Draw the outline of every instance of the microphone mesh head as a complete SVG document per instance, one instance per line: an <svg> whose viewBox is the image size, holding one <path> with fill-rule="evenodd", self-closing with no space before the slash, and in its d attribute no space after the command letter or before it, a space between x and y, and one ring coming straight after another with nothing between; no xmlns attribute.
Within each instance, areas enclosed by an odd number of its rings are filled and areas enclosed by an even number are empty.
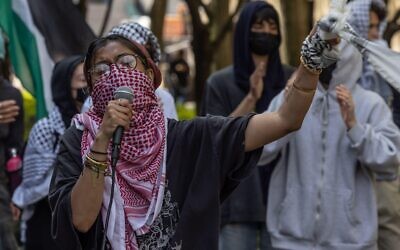
<svg viewBox="0 0 400 250"><path fill-rule="evenodd" d="M114 98L115 100L122 99L127 99L131 104L133 101L133 91L130 87L124 86L120 86L122 87L118 87L114 93Z"/></svg>

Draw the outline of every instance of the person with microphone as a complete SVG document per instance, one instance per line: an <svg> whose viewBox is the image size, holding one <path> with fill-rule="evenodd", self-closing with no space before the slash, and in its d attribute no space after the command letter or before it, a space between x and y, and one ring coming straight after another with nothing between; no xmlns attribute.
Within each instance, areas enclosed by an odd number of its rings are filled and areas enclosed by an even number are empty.
<svg viewBox="0 0 400 250"><path fill-rule="evenodd" d="M220 204L256 166L262 146L299 129L313 99L320 71L336 60L332 44L321 39L319 33L314 30L304 42L301 53L302 63L298 69L298 76L288 92L286 100L278 111L274 112L233 118L214 116L200 117L190 121L178 121L165 118L159 106L154 92L161 80L161 73L144 47L119 35L111 35L96 40L89 46L84 65L85 74L93 101L93 108L87 112L76 116L72 126L66 131L61 141L50 187L49 200L52 211L52 234L61 249L102 249L104 240L107 249L218 249L219 218ZM115 131L123 129L120 145L116 145L118 140ZM118 161L114 156L115 146L120 150ZM112 181L115 172L115 182Z"/></svg>

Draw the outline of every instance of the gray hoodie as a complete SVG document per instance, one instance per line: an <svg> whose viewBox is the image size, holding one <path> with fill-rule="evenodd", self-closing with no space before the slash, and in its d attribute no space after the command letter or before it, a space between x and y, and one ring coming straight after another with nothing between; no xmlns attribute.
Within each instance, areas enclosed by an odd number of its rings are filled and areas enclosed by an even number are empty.
<svg viewBox="0 0 400 250"><path fill-rule="evenodd" d="M277 248L299 250L306 249L331 250L376 250L377 228L377 211L373 186L372 171L390 175L396 171L399 163L400 132L393 122L390 110L378 94L364 89L356 83L362 72L362 57L354 47L343 41L339 46L340 58L334 71L332 80L327 91L319 84L314 100L300 130L264 147L261 164L265 164L281 152L281 157L272 175L269 192L267 219L267 225L271 235L273 246ZM356 116L358 124L348 131L342 119L334 88L341 83L345 84L351 91L355 105ZM272 102L268 111L276 111L284 100L284 94L280 93Z"/></svg>

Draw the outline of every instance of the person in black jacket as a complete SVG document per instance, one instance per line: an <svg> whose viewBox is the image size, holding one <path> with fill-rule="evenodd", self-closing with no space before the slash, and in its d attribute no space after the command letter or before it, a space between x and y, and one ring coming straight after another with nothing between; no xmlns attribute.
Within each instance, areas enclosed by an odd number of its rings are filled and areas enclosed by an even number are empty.
<svg viewBox="0 0 400 250"><path fill-rule="evenodd" d="M6 164L10 157L10 150L15 149L19 155L20 154L23 146L23 132L24 128L23 123L23 107L21 94L17 89L13 87L9 81L10 73L10 63L6 44L3 35L0 29L0 103L13 103L18 107L14 109L14 113L6 119L0 125L0 249L17 249L17 242L14 235L14 220L18 219L19 213L18 209L12 206L10 199L9 180L6 173ZM3 114L9 113L6 110ZM4 109L9 109L2 105ZM17 110L18 114L14 114Z"/></svg>
<svg viewBox="0 0 400 250"><path fill-rule="evenodd" d="M83 56L77 55L64 58L55 65L52 73L51 84L52 98L54 105L48 116L41 119L35 123L30 132L26 147L24 151L22 183L17 188L12 197L13 204L23 210L21 218L21 224L25 225L26 230L20 233L23 235L26 250L45 249L56 249L56 245L50 234L51 218L51 213L48 201L48 196L49 186L53 170L53 166L59 147L59 142L65 130L70 126L73 116L79 112L86 97L85 93L86 85L86 81L83 72Z"/></svg>
<svg viewBox="0 0 400 250"><path fill-rule="evenodd" d="M264 1L256 1L245 4L237 23L234 36L234 64L216 72L208 78L201 108L201 115L241 116L253 112L262 113L267 109L270 102L285 86L288 79L294 71L292 67L281 64L279 49L281 42L281 34L278 14L274 7ZM268 191L269 177L276 162L272 162L266 166L259 166L258 171L254 171L252 175L244 181L240 185L224 203L221 210L220 250L251 249L269 249L269 238L265 225L266 203ZM248 195L251 191L252 195Z"/></svg>

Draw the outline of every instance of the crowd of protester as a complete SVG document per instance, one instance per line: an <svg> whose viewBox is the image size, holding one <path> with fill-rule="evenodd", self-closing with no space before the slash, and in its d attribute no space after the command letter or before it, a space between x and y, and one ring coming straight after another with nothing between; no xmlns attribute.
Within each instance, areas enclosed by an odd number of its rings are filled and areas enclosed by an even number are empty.
<svg viewBox="0 0 400 250"><path fill-rule="evenodd" d="M104 241L107 249L160 249L281 250L324 249L400 250L400 183L398 178L400 159L400 95L374 69L357 49L346 41L337 39L331 44L322 40L314 29L303 43L300 66L295 68L282 63L279 52L282 28L276 9L265 1L254 1L245 4L237 21L233 38L233 64L210 75L206 83L199 116L191 121L178 121L173 96L160 86L162 76L158 67L161 57L160 45L151 30L131 21L112 28L106 36L91 43L86 54L64 58L54 66L51 82L54 109L32 126L27 142L23 140L24 114L21 93L11 85L11 70L7 39L0 32L0 249L101 249ZM382 37L386 24L387 9L382 0L352 0L349 6L348 22L359 36L387 47ZM121 144L121 157L116 166L116 190L108 228L104 228L112 186L109 169L110 141L117 126L126 128ZM178 78L174 97L185 99L188 86L189 67L181 52L169 70ZM114 92L120 85L133 88L134 100L114 100ZM323 50L337 50L335 62L323 63Z"/></svg>

